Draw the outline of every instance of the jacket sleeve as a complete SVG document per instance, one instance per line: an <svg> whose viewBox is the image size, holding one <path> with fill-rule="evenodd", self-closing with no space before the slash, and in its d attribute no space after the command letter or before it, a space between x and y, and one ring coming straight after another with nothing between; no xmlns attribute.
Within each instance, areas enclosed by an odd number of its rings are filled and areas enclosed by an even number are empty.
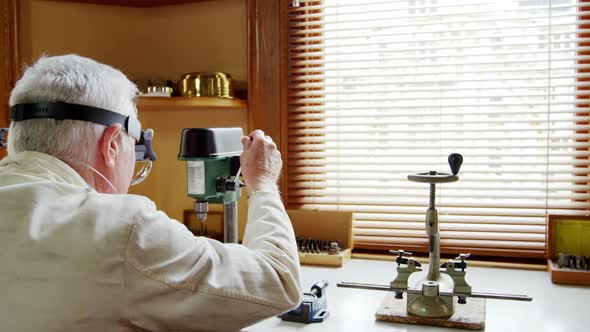
<svg viewBox="0 0 590 332"><path fill-rule="evenodd" d="M221 243L204 237L195 237L181 224L171 219L161 211L156 211L153 205L137 215L126 250L125 286L126 307L125 320L133 326L151 331L168 330L230 331L239 329L297 306L301 299L299 260L292 226L277 192L256 192L249 197L248 221L242 245Z"/></svg>

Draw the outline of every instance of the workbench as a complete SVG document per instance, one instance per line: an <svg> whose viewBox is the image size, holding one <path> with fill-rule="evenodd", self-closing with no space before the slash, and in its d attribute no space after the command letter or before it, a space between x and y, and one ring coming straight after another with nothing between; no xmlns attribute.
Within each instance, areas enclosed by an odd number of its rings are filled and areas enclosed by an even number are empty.
<svg viewBox="0 0 590 332"><path fill-rule="evenodd" d="M549 274L543 271L474 267L468 267L467 279L474 291L481 292L524 294L533 297L533 302L486 300L486 332L506 332L510 331L529 332L590 332L590 287L559 285L551 283ZM353 259L340 268L301 266L303 291L308 291L314 283L323 279L328 280L330 284L326 291L330 315L323 323L303 324L283 321L275 316L243 330L251 332L310 331L360 331L364 332L375 331L468 331L462 330L383 322L375 320L375 312L386 293L381 291L376 291L335 287L337 282L345 281L388 285L394 276L395 264L389 261Z"/></svg>

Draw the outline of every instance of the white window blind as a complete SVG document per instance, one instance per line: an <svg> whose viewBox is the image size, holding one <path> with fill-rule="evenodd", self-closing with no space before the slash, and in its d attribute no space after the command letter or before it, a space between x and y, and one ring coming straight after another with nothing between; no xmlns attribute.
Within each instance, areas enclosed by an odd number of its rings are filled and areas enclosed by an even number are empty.
<svg viewBox="0 0 590 332"><path fill-rule="evenodd" d="M459 182L437 186L437 203L441 232L441 251L450 253L469 252L483 255L527 257L544 257L547 214L585 215L590 212L589 164L590 12L577 0L519 0L487 1L465 0L415 0L395 1L324 0L320 1L300 1L300 7L289 9L289 102L288 125L288 205L292 208L355 211L354 233L355 248L428 251L424 223L429 186L407 181L408 174L433 170L448 172L447 156L454 152L461 153L464 159Z"/></svg>

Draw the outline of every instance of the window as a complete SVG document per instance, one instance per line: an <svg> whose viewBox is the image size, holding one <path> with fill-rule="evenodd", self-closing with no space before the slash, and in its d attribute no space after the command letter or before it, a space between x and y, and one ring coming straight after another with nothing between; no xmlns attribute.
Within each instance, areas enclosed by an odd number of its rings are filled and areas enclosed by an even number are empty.
<svg viewBox="0 0 590 332"><path fill-rule="evenodd" d="M544 256L547 214L584 215L590 213L590 156L588 99L590 83L590 8L575 0L508 0L498 1L452 0L359 1L355 0L301 1L301 6L289 9L289 95L287 168L288 174L287 203L290 208L355 211L354 232L355 248L428 251L424 222L429 186L408 181L406 175L433 170L448 172L447 156L454 152L462 153L464 159L459 182L437 185L437 203L441 233L441 252L468 252L483 255L540 258Z"/></svg>

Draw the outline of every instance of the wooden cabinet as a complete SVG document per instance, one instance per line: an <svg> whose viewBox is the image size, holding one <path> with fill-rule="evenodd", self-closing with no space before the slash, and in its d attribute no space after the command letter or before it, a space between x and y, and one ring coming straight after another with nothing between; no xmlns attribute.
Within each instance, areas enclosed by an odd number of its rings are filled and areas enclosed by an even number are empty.
<svg viewBox="0 0 590 332"><path fill-rule="evenodd" d="M160 156L148 181L135 188L133 192L149 196L162 209L174 218L181 219L183 210L191 207L192 202L186 195L185 165L176 159L181 128L189 127L241 126L246 131L255 128L264 129L281 146L281 128L286 127L282 110L286 102L282 84L286 70L281 44L285 17L280 17L281 7L287 2L272 0L160 1L135 0L119 1L91 1L0 0L0 37L0 101L0 126L8 124L8 100L9 92L20 75L24 64L31 63L43 54L52 55L75 53L116 67L132 79L145 79L152 78L178 80L183 73L197 71L225 71L248 87L248 100L191 100L184 98L140 98L138 104L142 125L155 129L155 148Z"/></svg>

